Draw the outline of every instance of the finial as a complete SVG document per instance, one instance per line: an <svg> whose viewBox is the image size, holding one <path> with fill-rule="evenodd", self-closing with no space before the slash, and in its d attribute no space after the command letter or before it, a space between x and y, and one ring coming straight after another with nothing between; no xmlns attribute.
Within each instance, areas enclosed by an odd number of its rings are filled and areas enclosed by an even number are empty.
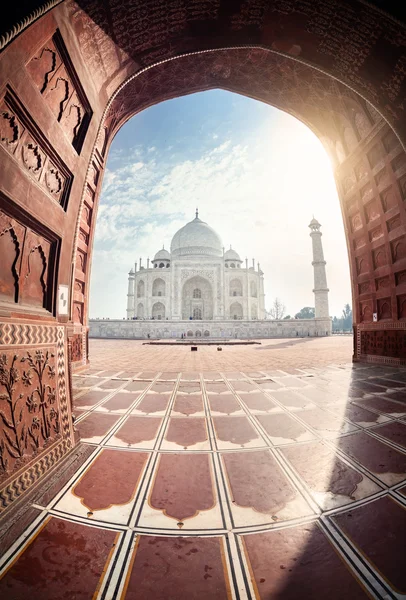
<svg viewBox="0 0 406 600"><path fill-rule="evenodd" d="M164 247L164 243L162 248L164 251L165 248Z"/></svg>
<svg viewBox="0 0 406 600"><path fill-rule="evenodd" d="M197 220L198 217L198 208L196 208L196 211L195 216Z"/></svg>

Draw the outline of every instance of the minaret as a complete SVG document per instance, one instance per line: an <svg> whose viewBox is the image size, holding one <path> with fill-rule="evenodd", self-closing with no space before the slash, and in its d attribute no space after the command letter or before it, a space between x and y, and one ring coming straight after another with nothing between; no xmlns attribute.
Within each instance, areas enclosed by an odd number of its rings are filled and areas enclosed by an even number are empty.
<svg viewBox="0 0 406 600"><path fill-rule="evenodd" d="M134 271L132 268L129 273L128 282L127 306L127 318L130 319L134 316L134 303L135 297L134 299L135 287L135 276Z"/></svg>
<svg viewBox="0 0 406 600"><path fill-rule="evenodd" d="M310 235L312 239L313 259L312 263L314 270L314 288L313 290L315 298L315 318L329 318L328 289L327 284L326 273L324 256L321 238L322 234L320 230L321 226L319 222L313 217L313 218L309 225L311 231Z"/></svg>

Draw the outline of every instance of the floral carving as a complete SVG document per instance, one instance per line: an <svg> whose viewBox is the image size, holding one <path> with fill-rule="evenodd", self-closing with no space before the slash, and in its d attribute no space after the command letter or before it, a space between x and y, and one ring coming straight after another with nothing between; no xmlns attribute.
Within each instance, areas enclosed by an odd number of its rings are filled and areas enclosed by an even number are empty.
<svg viewBox="0 0 406 600"><path fill-rule="evenodd" d="M11 146L15 146L19 139L21 135L20 127L18 122L15 116L10 112L6 110L1 111L0 130L0 141L5 145Z"/></svg>
<svg viewBox="0 0 406 600"><path fill-rule="evenodd" d="M0 475L8 474L21 464L26 458L42 449L50 439L60 434L60 423L57 402L56 389L53 383L56 376L54 361L54 354L49 350L38 349L33 352L27 351L25 355L20 358L17 353L1 354L0 359L0 418L1 422L0 453ZM24 362L29 367L24 369Z"/></svg>
<svg viewBox="0 0 406 600"><path fill-rule="evenodd" d="M44 155L41 151L38 145L31 141L25 144L22 149L23 160L25 165L27 169L37 176L40 172L44 162Z"/></svg>
<svg viewBox="0 0 406 600"><path fill-rule="evenodd" d="M51 166L46 173L45 178L45 182L47 187L51 194L58 196L62 190L63 184L63 180L61 175L56 168Z"/></svg>

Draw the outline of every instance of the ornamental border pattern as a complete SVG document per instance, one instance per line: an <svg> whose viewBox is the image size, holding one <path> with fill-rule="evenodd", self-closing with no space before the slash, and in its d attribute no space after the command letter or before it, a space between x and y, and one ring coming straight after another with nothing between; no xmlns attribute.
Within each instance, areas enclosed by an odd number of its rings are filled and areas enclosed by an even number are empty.
<svg viewBox="0 0 406 600"><path fill-rule="evenodd" d="M42 344L56 344L57 383L61 424L61 439L19 471L9 479L5 481L3 486L0 490L0 514L13 503L21 497L23 493L33 486L60 460L64 457L74 444L73 426L70 417L68 392L66 386L67 367L66 362L66 346L65 342L66 330L64 326L52 325L15 324L0 322L0 347L19 345L28 346Z"/></svg>

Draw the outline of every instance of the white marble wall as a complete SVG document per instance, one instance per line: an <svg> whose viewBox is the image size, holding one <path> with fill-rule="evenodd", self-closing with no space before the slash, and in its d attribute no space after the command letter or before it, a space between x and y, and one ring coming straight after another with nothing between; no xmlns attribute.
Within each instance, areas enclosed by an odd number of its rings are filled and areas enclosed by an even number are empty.
<svg viewBox="0 0 406 600"><path fill-rule="evenodd" d="M147 339L149 332L151 339L174 338L180 338L182 334L192 333L191 338L197 338L196 333L200 331L201 337L216 338L235 338L242 339L295 337L300 336L322 336L331 335L332 326L331 319L317 319L299 320L294 319L278 321L267 320L257 321L242 320L238 321L231 320L213 321L174 321L164 320L160 321L116 320L89 320L89 336L95 338ZM206 331L209 335L205 336Z"/></svg>

